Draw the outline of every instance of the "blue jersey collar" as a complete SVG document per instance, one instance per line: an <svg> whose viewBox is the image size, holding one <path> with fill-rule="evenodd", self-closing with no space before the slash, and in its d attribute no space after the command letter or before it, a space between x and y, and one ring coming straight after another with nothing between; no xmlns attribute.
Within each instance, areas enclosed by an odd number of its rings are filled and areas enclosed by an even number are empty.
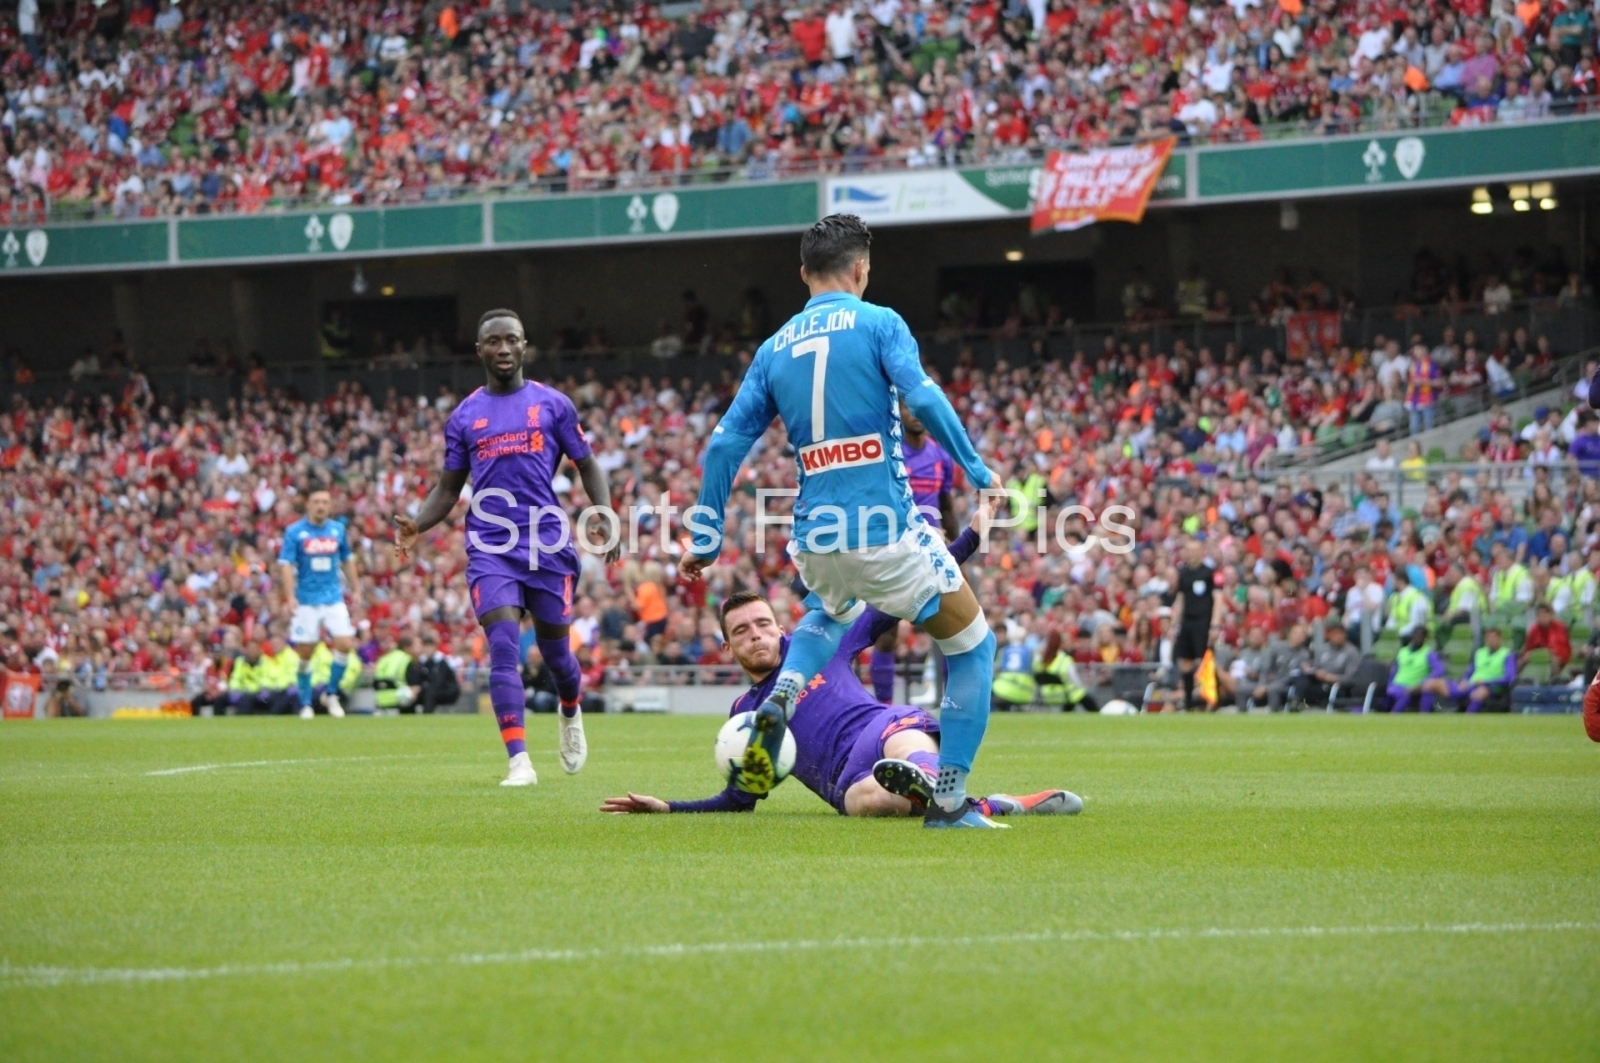
<svg viewBox="0 0 1600 1063"><path fill-rule="evenodd" d="M804 306L808 309L821 302L825 301L849 298L857 298L850 293L842 291L832 291L823 293L810 298Z"/></svg>

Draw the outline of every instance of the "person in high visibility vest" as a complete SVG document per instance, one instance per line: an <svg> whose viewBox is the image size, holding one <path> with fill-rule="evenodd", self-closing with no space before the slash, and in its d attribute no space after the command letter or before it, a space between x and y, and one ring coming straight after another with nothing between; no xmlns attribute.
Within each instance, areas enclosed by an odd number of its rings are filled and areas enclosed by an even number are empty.
<svg viewBox="0 0 1600 1063"><path fill-rule="evenodd" d="M274 654L263 653L263 668L260 674L260 691L258 695L262 700L265 711L275 715L297 713L300 709L297 687L300 658L296 649L285 641L281 649Z"/></svg>
<svg viewBox="0 0 1600 1063"><path fill-rule="evenodd" d="M213 697L200 693L189 700L190 708L194 709L195 716L200 716L200 710L209 703L214 716L248 716L261 711L261 643L247 641L227 670L227 685Z"/></svg>
<svg viewBox="0 0 1600 1063"><path fill-rule="evenodd" d="M1445 613L1445 621L1452 624L1467 621L1474 612L1482 612L1486 604L1486 597L1481 583L1458 561L1454 561L1448 566L1447 575L1453 582Z"/></svg>
<svg viewBox="0 0 1600 1063"><path fill-rule="evenodd" d="M229 714L236 713L247 715L263 711L260 695L261 689L261 674L264 667L262 648L259 643L251 642L245 645L242 652L232 661L225 696L226 706L217 706Z"/></svg>
<svg viewBox="0 0 1600 1063"><path fill-rule="evenodd" d="M1432 626L1432 608L1429 596L1409 582L1405 582L1400 589L1389 601L1390 616L1386 627L1397 631L1402 639L1409 639L1415 631L1420 630L1427 634Z"/></svg>
<svg viewBox="0 0 1600 1063"><path fill-rule="evenodd" d="M1045 705L1058 705L1068 710L1080 708L1090 712L1099 712L1099 702L1089 693L1082 683L1071 655L1060 648L1060 636L1054 633L1036 662L1035 680L1039 699ZM1039 661L1045 662L1040 669Z"/></svg>
<svg viewBox="0 0 1600 1063"><path fill-rule="evenodd" d="M999 653L992 683L993 696L997 709L1019 708L1033 704L1038 693L1033 666L1033 654L1023 639L1013 639Z"/></svg>
<svg viewBox="0 0 1600 1063"><path fill-rule="evenodd" d="M333 668L334 655L325 643L319 642L314 649L311 657L313 696L312 704L322 705L324 694L335 693L346 705L358 684L361 668L360 660L350 656L354 667L345 667L337 690L330 691L329 686Z"/></svg>
<svg viewBox="0 0 1600 1063"><path fill-rule="evenodd" d="M1586 620L1592 616L1596 602L1597 579L1596 572L1600 567L1600 547L1589 551L1586 564L1575 572L1572 578L1572 590L1574 597L1573 620Z"/></svg>
<svg viewBox="0 0 1600 1063"><path fill-rule="evenodd" d="M1524 613L1534 600L1534 586L1526 567L1514 559L1505 543L1496 542L1491 548L1491 578L1489 591L1490 609L1505 616Z"/></svg>
<svg viewBox="0 0 1600 1063"><path fill-rule="evenodd" d="M1005 485L1012 514L1019 518L1018 528L1024 535L1031 536L1037 531L1042 507L1046 504L1047 479L1035 469L1030 467L1025 477L1019 475L1024 466L1018 465L1018 471Z"/></svg>
<svg viewBox="0 0 1600 1063"><path fill-rule="evenodd" d="M1489 711L1510 711L1510 691L1515 682L1517 673L1516 656L1503 644L1501 630L1491 627L1484 631L1485 644L1477 649L1467 671L1460 681L1451 685L1451 696L1462 702L1465 712L1475 713L1485 709Z"/></svg>
<svg viewBox="0 0 1600 1063"><path fill-rule="evenodd" d="M374 666L375 706L381 710L410 711L421 689L407 684L407 672L414 658L416 643L414 636L404 635L397 640L396 645L378 659Z"/></svg>
<svg viewBox="0 0 1600 1063"><path fill-rule="evenodd" d="M1388 681L1387 693L1391 701L1391 711L1397 713L1406 711L1413 695L1419 696L1419 710L1424 713L1432 712L1437 694L1449 695L1445 666L1435 650L1427 645L1428 633L1425 626L1413 627L1409 641L1398 650Z"/></svg>
<svg viewBox="0 0 1600 1063"><path fill-rule="evenodd" d="M1540 603L1549 605L1553 613L1564 621L1570 622L1576 603L1574 588L1575 574L1565 574L1551 564Z"/></svg>

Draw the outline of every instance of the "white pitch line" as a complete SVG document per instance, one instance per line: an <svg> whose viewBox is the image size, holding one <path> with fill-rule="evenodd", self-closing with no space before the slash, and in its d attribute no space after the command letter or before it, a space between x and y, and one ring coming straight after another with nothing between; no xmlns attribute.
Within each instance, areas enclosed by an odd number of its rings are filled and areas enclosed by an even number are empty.
<svg viewBox="0 0 1600 1063"><path fill-rule="evenodd" d="M426 757L446 755L433 753L383 755L263 760L194 765L145 772L145 776L170 776L226 769L317 763L367 761Z"/></svg>
<svg viewBox="0 0 1600 1063"><path fill-rule="evenodd" d="M522 965L641 958L666 959L744 953L786 953L914 947L967 947L1010 944L1095 943L1129 943L1198 940L1367 937L1394 935L1472 935L1600 931L1600 923L1553 922L1545 923L1479 923L1325 927L1191 928L1109 931L1087 929L944 937L915 936L732 942L684 943L606 948L534 949L507 952L459 954L445 957L403 957L227 965L205 968L81 968L50 966L16 966L0 961L0 988L193 981L235 977L289 976L342 971L448 966Z"/></svg>

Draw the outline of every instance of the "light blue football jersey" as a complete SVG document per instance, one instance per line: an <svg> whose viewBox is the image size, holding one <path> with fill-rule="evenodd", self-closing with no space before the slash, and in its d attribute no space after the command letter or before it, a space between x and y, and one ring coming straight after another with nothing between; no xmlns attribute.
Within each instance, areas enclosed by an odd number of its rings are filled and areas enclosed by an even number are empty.
<svg viewBox="0 0 1600 1063"><path fill-rule="evenodd" d="M902 398L980 488L989 486L989 474L943 392L922 370L917 345L900 314L841 291L819 294L760 347L728 411L715 430L706 454L700 503L714 512L715 540L700 532L709 522L699 519L691 549L696 556L713 557L719 551L723 512L738 465L775 416L782 419L796 453L799 488L793 533L804 549L820 552L886 545L917 519L905 460L899 404Z"/></svg>
<svg viewBox="0 0 1600 1063"><path fill-rule="evenodd" d="M318 526L302 518L287 528L278 561L296 566L296 601L302 605L332 605L344 600L340 564L351 555L346 527L342 521L331 518Z"/></svg>

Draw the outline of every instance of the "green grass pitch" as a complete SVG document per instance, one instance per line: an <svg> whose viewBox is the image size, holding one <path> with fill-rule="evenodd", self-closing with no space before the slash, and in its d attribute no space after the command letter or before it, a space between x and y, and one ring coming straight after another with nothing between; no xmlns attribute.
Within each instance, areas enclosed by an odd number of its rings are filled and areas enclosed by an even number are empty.
<svg viewBox="0 0 1600 1063"><path fill-rule="evenodd" d="M1600 755L1575 718L1127 718L996 717L973 781L982 790L1068 786L1088 799L1079 818L1016 820L1010 832L927 832L907 821L845 821L792 782L751 816L603 817L598 802L627 789L676 798L712 793L712 718L592 718L589 767L570 779L555 764L553 718L529 718L539 787L499 788L505 762L486 717L29 723L0 725L0 1060L970 1060L1600 1060Z"/></svg>

